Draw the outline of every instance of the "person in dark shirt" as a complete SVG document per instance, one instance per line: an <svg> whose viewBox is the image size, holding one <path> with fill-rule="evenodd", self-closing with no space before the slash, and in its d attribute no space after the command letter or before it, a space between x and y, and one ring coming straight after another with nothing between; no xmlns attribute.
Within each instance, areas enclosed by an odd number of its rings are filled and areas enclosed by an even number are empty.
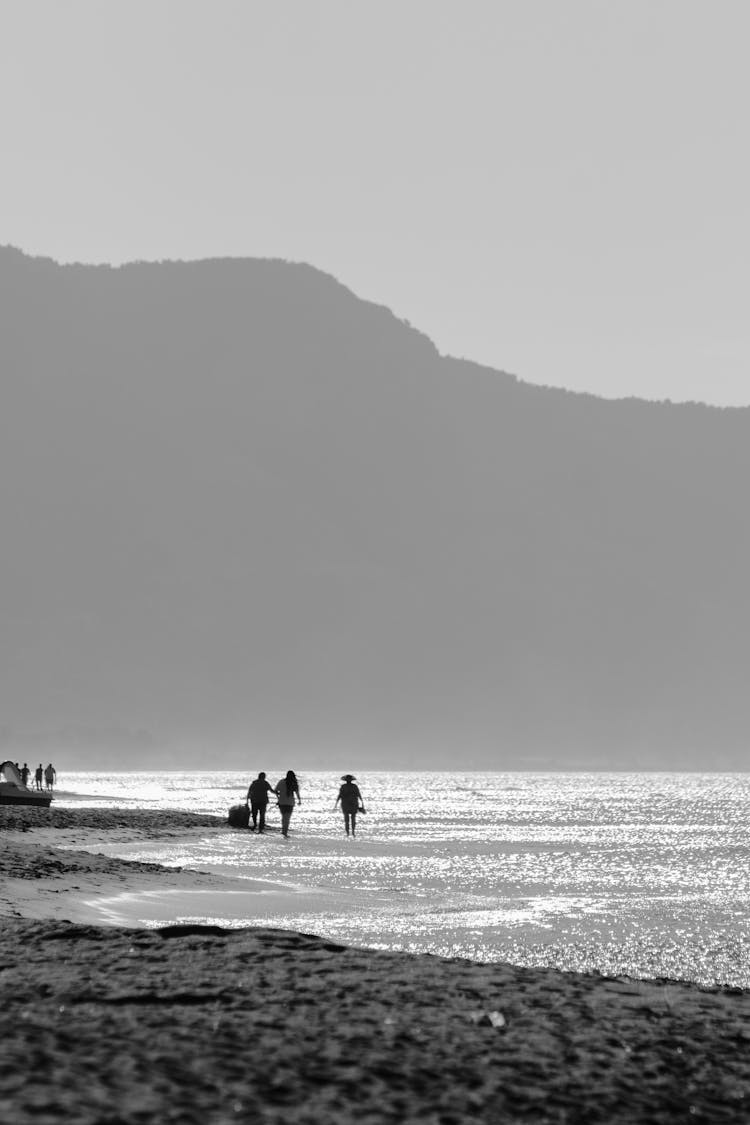
<svg viewBox="0 0 750 1125"><path fill-rule="evenodd" d="M22 781L24 786L28 788L28 782L31 771L26 762L24 764L20 772Z"/></svg>
<svg viewBox="0 0 750 1125"><path fill-rule="evenodd" d="M266 772L260 772L257 778L250 783L246 799L250 804L253 830L257 829L260 834L265 830L266 811L269 799L268 794L274 792L273 788L266 780Z"/></svg>
<svg viewBox="0 0 750 1125"><path fill-rule="evenodd" d="M340 801L344 818L346 834L354 836L356 835L356 816L358 811L365 812L361 793L352 774L342 775L343 786L341 785L336 801L336 808Z"/></svg>

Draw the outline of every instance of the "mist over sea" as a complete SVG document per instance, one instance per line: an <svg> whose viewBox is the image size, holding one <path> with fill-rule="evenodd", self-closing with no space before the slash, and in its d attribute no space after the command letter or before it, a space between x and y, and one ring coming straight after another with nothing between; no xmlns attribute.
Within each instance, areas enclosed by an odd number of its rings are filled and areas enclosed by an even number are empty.
<svg viewBox="0 0 750 1125"><path fill-rule="evenodd" d="M346 839L341 814L333 808L340 780L336 772L299 772L303 804L295 810L288 842L278 832L278 810L269 806L269 833L261 837L238 829L200 830L184 837L104 844L95 848L123 858L142 859L283 885L299 892L299 911L251 919L181 913L178 918L232 925L267 924L317 933L355 945L636 976L663 977L750 987L750 844L748 840L750 774L648 773L455 773L359 772L358 777L368 812L359 818L357 840ZM251 775L234 772L77 773L61 775L57 806L89 804L174 808L225 815L231 805L243 801ZM138 918L144 925L162 924L165 917L144 900ZM331 909L321 909L320 892L331 892Z"/></svg>

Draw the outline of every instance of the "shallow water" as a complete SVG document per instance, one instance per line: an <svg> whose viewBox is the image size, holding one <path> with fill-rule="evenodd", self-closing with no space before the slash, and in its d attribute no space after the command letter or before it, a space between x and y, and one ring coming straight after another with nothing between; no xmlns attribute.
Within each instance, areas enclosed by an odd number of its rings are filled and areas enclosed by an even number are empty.
<svg viewBox="0 0 750 1125"><path fill-rule="evenodd" d="M346 840L341 815L332 810L340 779L333 773L299 774L304 803L293 815L291 839L224 829L135 845L107 845L108 853L275 882L301 893L266 915L239 916L236 901L224 912L216 901L210 920L229 925L265 922L319 933L354 944L609 973L750 986L750 848L747 823L750 798L750 774L558 773L360 773L359 781L369 813L359 819L357 840ZM72 802L178 808L222 814L244 797L249 777L235 773L77 773L60 779ZM167 905L157 914L145 898L138 918L147 925L163 922ZM179 919L207 919L205 912L179 915ZM276 829L279 813L271 808L268 823Z"/></svg>

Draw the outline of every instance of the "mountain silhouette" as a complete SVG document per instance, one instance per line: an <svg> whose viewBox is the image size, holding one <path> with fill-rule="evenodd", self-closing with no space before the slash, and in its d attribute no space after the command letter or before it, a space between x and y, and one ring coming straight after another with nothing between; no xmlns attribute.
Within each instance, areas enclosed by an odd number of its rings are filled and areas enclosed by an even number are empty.
<svg viewBox="0 0 750 1125"><path fill-rule="evenodd" d="M440 355L426 336L312 267L269 260L133 263L121 267L65 265L2 247L0 254L0 514L0 741L14 757L40 745L75 764L176 766L207 760L217 766L268 761L273 754L302 767L333 763L404 768L596 767L743 768L750 724L747 482L750 477L750 411L599 398L524 384L511 375Z"/></svg>

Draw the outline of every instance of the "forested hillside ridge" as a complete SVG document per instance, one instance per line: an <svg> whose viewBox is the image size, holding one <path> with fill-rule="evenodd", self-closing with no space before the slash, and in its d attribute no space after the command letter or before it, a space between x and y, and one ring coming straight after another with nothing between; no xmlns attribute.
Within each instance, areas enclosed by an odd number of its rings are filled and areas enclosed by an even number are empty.
<svg viewBox="0 0 750 1125"><path fill-rule="evenodd" d="M3 546L0 570L0 716L4 747L55 746L77 764L180 766L211 748L211 763L241 764L256 753L292 754L300 767L334 762L404 768L745 768L750 715L749 530L746 493L750 472L750 411L601 398L528 385L509 374L439 354L426 335L310 266L270 260L234 259L99 266L65 265L0 248L0 485Z"/></svg>

